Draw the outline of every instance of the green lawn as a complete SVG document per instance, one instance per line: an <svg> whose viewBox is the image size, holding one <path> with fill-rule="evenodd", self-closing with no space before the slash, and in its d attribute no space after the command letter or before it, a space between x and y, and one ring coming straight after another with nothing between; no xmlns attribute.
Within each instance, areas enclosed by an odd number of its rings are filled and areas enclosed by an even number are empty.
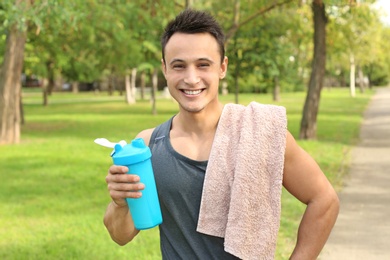
<svg viewBox="0 0 390 260"><path fill-rule="evenodd" d="M47 107L41 106L41 93L29 92L23 95L26 124L22 128L22 142L18 145L0 146L1 181L0 186L0 259L160 259L158 229L144 231L131 243L123 247L117 246L109 237L102 222L103 215L110 200L105 181L106 172L111 162L110 154L111 150L94 144L93 140L98 137L104 137L114 141L124 139L129 141L142 129L153 127L171 117L178 110L174 101L159 99L157 103L158 115L152 116L150 101L139 101L134 105L126 105L120 96L109 97L105 94L81 93L83 94L59 93L53 94ZM298 141L302 146L316 159L331 182L339 189L348 167L350 147L357 141L362 114L372 93L359 94L356 98L350 98L348 89L334 89L329 91L324 89L322 94L320 112L318 119L318 141ZM276 259L286 259L293 248L298 224L304 207L286 192L283 193L282 218ZM287 108L290 130L294 136L298 135L302 107L305 96L303 92L293 94L283 94L280 104ZM265 103L273 103L270 95L240 95L240 103L247 104L253 100ZM230 95L221 97L222 102L234 102L234 97Z"/></svg>

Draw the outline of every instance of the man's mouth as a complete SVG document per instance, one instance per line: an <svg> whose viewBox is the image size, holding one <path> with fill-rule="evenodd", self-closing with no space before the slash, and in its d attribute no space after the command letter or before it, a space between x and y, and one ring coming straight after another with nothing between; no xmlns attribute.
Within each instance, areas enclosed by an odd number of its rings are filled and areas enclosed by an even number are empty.
<svg viewBox="0 0 390 260"><path fill-rule="evenodd" d="M202 89L198 90L182 90L182 92L183 92L187 95L197 95L199 94L204 90Z"/></svg>

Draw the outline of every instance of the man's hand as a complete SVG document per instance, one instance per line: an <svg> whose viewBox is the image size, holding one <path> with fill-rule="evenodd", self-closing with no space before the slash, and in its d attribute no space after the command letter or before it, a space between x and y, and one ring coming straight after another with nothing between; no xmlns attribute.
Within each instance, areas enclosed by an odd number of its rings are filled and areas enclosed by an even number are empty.
<svg viewBox="0 0 390 260"><path fill-rule="evenodd" d="M128 198L139 198L143 195L141 191L145 187L143 183L139 183L140 179L138 175L131 174L127 174L128 168L124 166L117 166L113 165L109 169L106 179L107 184L110 196L111 196L112 200L107 209L104 219L104 223L108 230L112 239L120 245L124 245L133 239L139 232L135 227L125 199Z"/></svg>
<svg viewBox="0 0 390 260"><path fill-rule="evenodd" d="M112 165L109 169L106 179L107 184L110 196L115 204L120 207L127 205L125 198L140 198L142 195L141 189L142 191L145 187L143 183L139 183L140 179L138 175L131 174L127 174L128 168L124 166L120 166Z"/></svg>

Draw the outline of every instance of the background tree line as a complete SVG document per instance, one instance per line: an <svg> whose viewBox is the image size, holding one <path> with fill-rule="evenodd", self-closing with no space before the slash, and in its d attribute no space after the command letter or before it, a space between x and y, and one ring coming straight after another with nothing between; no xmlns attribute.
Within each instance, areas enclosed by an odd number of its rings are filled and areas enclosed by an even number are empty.
<svg viewBox="0 0 390 260"><path fill-rule="evenodd" d="M56 89L62 89L63 81L68 83L76 93L81 83L87 83L91 89L104 88L111 94L115 89L123 92L128 103L135 102L134 90L137 85L144 99L144 87L149 86L154 94L165 85L160 72L160 36L165 25L182 10L189 7L208 11L220 21L227 35L225 43L229 60L229 74L224 84L228 91L236 93L236 103L241 92L262 93L272 92L276 101L282 92L308 90L308 96L303 111L302 127L311 128L301 131L301 138L315 138L315 123L322 86L350 86L351 96L355 96L355 83L361 90L372 85L384 85L388 83L390 71L390 27L382 24L379 11L372 7L375 0L328 0L244 0L213 1L197 0L176 1L160 0L73 0L3 0L0 4L0 82L0 122L1 126L0 143L12 143L20 141L21 101L21 75L39 78L43 92L43 104L47 106L49 95ZM323 26L321 30L316 25Z"/></svg>

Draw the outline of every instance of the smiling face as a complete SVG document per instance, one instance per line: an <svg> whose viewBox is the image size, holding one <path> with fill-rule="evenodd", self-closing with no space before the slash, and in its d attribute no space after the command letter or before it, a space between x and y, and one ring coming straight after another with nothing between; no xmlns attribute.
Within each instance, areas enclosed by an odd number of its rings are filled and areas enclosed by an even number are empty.
<svg viewBox="0 0 390 260"><path fill-rule="evenodd" d="M219 104L218 97L219 80L225 77L228 62L225 56L222 63L218 44L214 37L208 33L184 34L186 33L174 33L165 47L165 60L162 61L163 70L169 90L174 99L179 103L180 109L188 112L195 113L203 111L207 107L212 107Z"/></svg>

